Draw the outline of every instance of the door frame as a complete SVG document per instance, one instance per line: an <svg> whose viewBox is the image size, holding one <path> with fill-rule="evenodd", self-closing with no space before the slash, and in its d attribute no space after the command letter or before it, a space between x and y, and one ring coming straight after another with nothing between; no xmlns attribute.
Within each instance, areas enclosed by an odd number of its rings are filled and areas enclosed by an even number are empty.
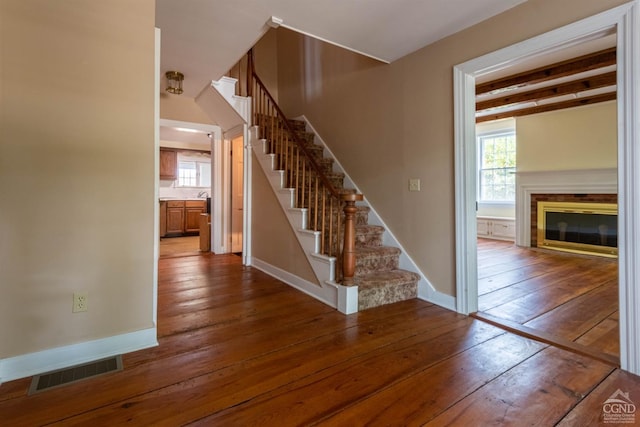
<svg viewBox="0 0 640 427"><path fill-rule="evenodd" d="M221 149L217 152L220 159L221 167L215 177L220 184L219 190L220 198L220 214L224 213L224 218L221 218L220 229L221 234L217 242L225 253L231 252L231 244L230 246L231 232L230 226L231 206L230 200L231 194L231 141L236 138L243 137L243 196L244 200L243 215L243 238L242 247L243 245L242 257L244 265L250 265L251 254L250 239L251 230L250 225L251 206L250 201L250 197L251 185L250 180L251 154L248 143L249 141L248 126L245 124L241 124L230 129L222 134Z"/></svg>
<svg viewBox="0 0 640 427"><path fill-rule="evenodd" d="M640 280L640 120L640 58L640 0L635 0L596 15L458 65L454 67L455 184L456 244L456 310L467 315L478 310L477 270L476 189L475 93L475 78L508 67L523 60L571 46L598 37L615 29L617 36L618 182L620 353L621 368L635 374L640 374L640 290L636 285Z"/></svg>

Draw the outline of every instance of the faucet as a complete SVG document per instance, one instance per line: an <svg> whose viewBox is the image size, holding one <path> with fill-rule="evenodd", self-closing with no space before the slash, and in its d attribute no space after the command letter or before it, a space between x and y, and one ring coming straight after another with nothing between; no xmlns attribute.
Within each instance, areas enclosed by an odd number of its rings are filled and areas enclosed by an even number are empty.
<svg viewBox="0 0 640 427"><path fill-rule="evenodd" d="M209 197L209 196L208 192L204 191L200 191L197 196L197 198L205 198Z"/></svg>

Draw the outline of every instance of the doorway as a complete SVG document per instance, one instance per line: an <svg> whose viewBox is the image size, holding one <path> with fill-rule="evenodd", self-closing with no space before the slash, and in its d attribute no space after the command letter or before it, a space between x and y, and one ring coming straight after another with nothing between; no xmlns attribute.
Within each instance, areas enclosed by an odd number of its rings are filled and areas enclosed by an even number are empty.
<svg viewBox="0 0 640 427"><path fill-rule="evenodd" d="M603 237L615 246L616 210L610 215L588 214L602 206L616 203L617 151L617 124L615 94L615 53L616 33L516 64L498 73L490 73L476 79L477 117L476 131L478 159L477 261L478 265L478 316L562 343L570 344L576 349L599 352L610 361L619 359L617 259L608 257L608 246L597 247ZM588 208L584 215L564 213L543 214L540 222L537 210L546 204L560 204L568 209ZM538 237L548 215L551 232L562 223L569 231L553 241ZM520 211L529 210L530 226L515 222L516 208ZM530 196L515 198L535 182L536 188ZM605 234L588 246L598 234L598 224L605 224ZM530 239L513 244L517 235ZM597 173L599 178L590 184L588 177ZM576 176L580 176L580 188L576 187ZM545 187L543 181L553 184Z"/></svg>
<svg viewBox="0 0 640 427"><path fill-rule="evenodd" d="M159 234L157 241L159 258L200 255L206 247L201 240L202 226L210 233L201 217L210 210L211 185L214 174L211 152L214 141L218 140L221 133L219 126L209 124L159 119L159 164L166 163L164 176L162 166L159 174L156 178L157 186L156 192L159 206L157 217Z"/></svg>
<svg viewBox="0 0 640 427"><path fill-rule="evenodd" d="M477 260L477 232L475 220L476 189L475 104L475 81L477 77L508 66L524 58L530 58L616 31L618 35L617 39L618 65L618 180L620 237L619 246L620 358L621 368L636 374L640 373L640 325L636 324L637 312L640 305L640 294L635 288L639 272L632 266L640 264L640 252L637 247L640 227L640 207L636 206L640 196L640 190L634 183L638 178L635 171L640 168L640 159L636 148L640 143L640 126L635 115L640 108L640 92L636 76L640 74L640 61L633 55L638 54L632 48L640 37L638 2L632 2L559 29L459 65L454 68L456 196L456 256L457 290L456 305L459 312L468 314L478 311Z"/></svg>

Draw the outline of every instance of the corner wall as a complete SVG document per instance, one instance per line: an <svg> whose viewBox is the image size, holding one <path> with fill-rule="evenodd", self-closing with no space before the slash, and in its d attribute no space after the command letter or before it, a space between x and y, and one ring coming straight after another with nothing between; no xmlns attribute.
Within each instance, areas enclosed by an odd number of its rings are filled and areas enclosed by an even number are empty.
<svg viewBox="0 0 640 427"><path fill-rule="evenodd" d="M151 0L97 2L29 0L3 0L0 4L0 127L2 134L0 148L0 297L0 360L45 350L153 329L154 241L155 172L154 127L154 48L155 1ZM72 294L79 291L88 293L88 312L72 314Z"/></svg>

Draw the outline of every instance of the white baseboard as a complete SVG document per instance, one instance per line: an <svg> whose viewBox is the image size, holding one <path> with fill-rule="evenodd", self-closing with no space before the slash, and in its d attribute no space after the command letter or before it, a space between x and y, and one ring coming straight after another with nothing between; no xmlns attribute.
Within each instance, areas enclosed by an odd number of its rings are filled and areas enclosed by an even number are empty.
<svg viewBox="0 0 640 427"><path fill-rule="evenodd" d="M3 359L0 359L0 383L39 374L101 359L131 352L158 345L156 327L148 329L56 348Z"/></svg>
<svg viewBox="0 0 640 427"><path fill-rule="evenodd" d="M452 296L444 294L440 292L435 290L430 286L419 286L418 291L418 298L425 301L429 302L444 308L452 311L456 311L456 298Z"/></svg>
<svg viewBox="0 0 640 427"><path fill-rule="evenodd" d="M320 301L334 308L338 308L338 287L326 283L321 286L292 274L278 267L272 265L256 257L252 257L251 262L251 266L256 268L307 294Z"/></svg>

